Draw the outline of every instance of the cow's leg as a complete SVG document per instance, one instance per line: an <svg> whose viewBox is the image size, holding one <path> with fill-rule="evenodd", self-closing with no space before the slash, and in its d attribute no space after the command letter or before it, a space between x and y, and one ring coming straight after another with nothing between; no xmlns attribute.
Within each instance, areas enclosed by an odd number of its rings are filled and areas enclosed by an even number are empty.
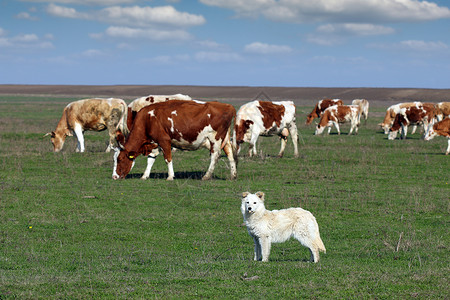
<svg viewBox="0 0 450 300"><path fill-rule="evenodd" d="M220 142L214 141L215 142L211 144L210 151L210 156L211 160L210 165L206 173L202 178L202 180L207 180L211 179L215 166L215 165L219 158L220 152L221 148L220 150L221 140Z"/></svg>
<svg viewBox="0 0 450 300"><path fill-rule="evenodd" d="M159 145L161 149L162 149L166 164L167 164L168 168L168 176L167 180L170 181L174 179L174 174L172 158L171 144L170 140L166 140L168 141L159 141Z"/></svg>
<svg viewBox="0 0 450 300"><path fill-rule="evenodd" d="M450 138L448 138L448 145L445 155L448 155L450 152Z"/></svg>
<svg viewBox="0 0 450 300"><path fill-rule="evenodd" d="M402 128L401 137L399 138L403 139L406 139L408 127L407 125L403 125L402 123ZM416 126L415 124L414 126ZM415 129L414 130L415 132Z"/></svg>
<svg viewBox="0 0 450 300"><path fill-rule="evenodd" d="M415 124L414 124L412 129L411 134L414 134L415 133L417 129L417 125ZM406 135L405 136L406 138Z"/></svg>
<svg viewBox="0 0 450 300"><path fill-rule="evenodd" d="M340 134L340 128L338 122L333 122L337 130L338 134L339 136ZM331 127L330 125L330 129L331 131Z"/></svg>
<svg viewBox="0 0 450 300"><path fill-rule="evenodd" d="M144 180L148 179L153 165L159 153L159 151L156 147L156 149L153 149L151 153L148 155L147 160L147 166L141 179Z"/></svg>
<svg viewBox="0 0 450 300"><path fill-rule="evenodd" d="M77 123L76 123L73 130L77 139L77 145L76 152L84 152L85 150L84 141L83 130L81 126Z"/></svg>
<svg viewBox="0 0 450 300"><path fill-rule="evenodd" d="M295 123L295 121L293 121L289 127L289 131L291 136L294 148L294 157L296 157L296 159L299 155L298 150L298 132L297 127Z"/></svg>
<svg viewBox="0 0 450 300"><path fill-rule="evenodd" d="M279 158L283 157L285 149L287 142L287 136L280 135L281 142L281 146L280 151L278 155Z"/></svg>
<svg viewBox="0 0 450 300"><path fill-rule="evenodd" d="M231 175L231 179L236 179L237 175L236 164L233 153L233 149L231 143L229 142L227 142L224 147L223 149L226 154L228 159L230 163Z"/></svg>

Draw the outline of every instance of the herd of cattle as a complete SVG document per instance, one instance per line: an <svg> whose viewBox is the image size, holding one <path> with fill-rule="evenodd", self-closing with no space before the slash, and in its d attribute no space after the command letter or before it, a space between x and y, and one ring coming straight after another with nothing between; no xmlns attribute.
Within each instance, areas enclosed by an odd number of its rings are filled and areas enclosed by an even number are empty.
<svg viewBox="0 0 450 300"><path fill-rule="evenodd" d="M206 147L210 152L211 163L203 179L210 179L221 151L224 151L230 163L231 179L237 178L236 163L241 144L245 142L249 144L249 156L256 155L256 143L259 136L279 135L281 139L281 147L278 157L283 156L289 134L294 146L294 155L298 158L298 134L295 117L296 109L292 101L273 102L256 100L243 105L237 112L232 105L218 102L206 102L193 100L187 95L177 94L175 95L152 95L136 99L127 105L124 100L113 98L106 99L100 98L79 100L69 103L64 109L63 114L55 130L45 135L51 135L54 152L59 152L63 147L66 137L75 134L77 141L77 152L85 152L83 132L87 130L100 131L108 129L109 143L106 151L115 150L114 159L113 179L124 178L130 171L134 164L135 158L141 154L147 156L147 167L141 179L148 179L153 164L161 149L168 167L168 180L173 180L172 147L187 150L195 150ZM398 130L402 129L401 138L406 138L408 125L414 126L413 133L418 125L423 125L425 134L424 139L429 140L438 135L446 136L448 140L447 155L450 151L450 102L432 103L411 102L397 104L388 108L383 122L379 124L391 140L396 138ZM315 134L321 134L327 126L329 134L333 124L340 135L339 124L350 122L351 127L349 133L357 132L362 117L368 119L369 103L366 99L354 99L351 105L344 105L341 99L323 99L316 104L313 110L307 117L306 124L311 124L315 118L320 118Z"/></svg>

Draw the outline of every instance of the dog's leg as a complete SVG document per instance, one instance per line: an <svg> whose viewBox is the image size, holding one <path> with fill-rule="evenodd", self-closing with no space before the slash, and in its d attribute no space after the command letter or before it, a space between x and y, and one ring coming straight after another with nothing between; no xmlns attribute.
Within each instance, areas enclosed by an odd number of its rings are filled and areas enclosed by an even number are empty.
<svg viewBox="0 0 450 300"><path fill-rule="evenodd" d="M263 262L267 262L269 257L271 245L271 242L269 237L260 237L261 250L262 254L262 260Z"/></svg>
<svg viewBox="0 0 450 300"><path fill-rule="evenodd" d="M257 236L253 236L254 242L254 260L256 261L260 261L261 259L261 248L260 241Z"/></svg>

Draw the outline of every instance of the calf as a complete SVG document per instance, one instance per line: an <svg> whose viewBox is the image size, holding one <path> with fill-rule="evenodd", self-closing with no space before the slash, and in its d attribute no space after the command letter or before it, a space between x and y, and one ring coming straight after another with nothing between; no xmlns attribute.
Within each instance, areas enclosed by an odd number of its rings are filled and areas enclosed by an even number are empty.
<svg viewBox="0 0 450 300"><path fill-rule="evenodd" d="M278 156L281 157L283 156L287 141L287 137L290 133L294 147L294 156L298 158L298 136L297 127L295 121L295 115L296 109L294 103L290 101L273 102L256 100L245 104L238 110L236 118L235 127L233 134L233 144L239 153L240 145L244 142L249 143L249 157L253 154L257 155L256 143L259 136L270 136L276 134L281 137L281 147Z"/></svg>
<svg viewBox="0 0 450 300"><path fill-rule="evenodd" d="M390 129L388 139L393 140L395 139L399 130L402 129L401 139L405 139L407 134L407 127L411 124L416 125L422 122L426 132L430 123L432 123L436 115L436 111L434 105L426 103L422 104L416 101L416 104L410 107L402 108L396 116L393 123L392 127Z"/></svg>
<svg viewBox="0 0 450 300"><path fill-rule="evenodd" d="M51 140L54 152L59 152L63 147L66 137L75 133L78 141L76 151L81 152L85 151L84 139L83 132L87 130L98 131L102 131L108 128L109 138L109 143L106 152L109 152L111 148L115 146L115 133L118 128L123 132L128 133L128 129L126 124L127 114L127 106L124 100L112 98L107 99L95 98L93 99L85 99L72 102L65 107L61 118L55 130L44 136L51 135Z"/></svg>
<svg viewBox="0 0 450 300"><path fill-rule="evenodd" d="M316 128L315 135L319 135L324 131L325 127L329 127L328 130L328 134L330 133L332 125L334 124L339 134L340 134L339 124L350 122L351 126L350 130L348 134L349 135L355 130L356 135L358 131L359 121L360 107L355 105L340 105L330 107L325 110L322 115L319 123Z"/></svg>
<svg viewBox="0 0 450 300"><path fill-rule="evenodd" d="M211 162L207 171L202 180L210 180L222 148L229 159L232 179L236 179L236 154L230 142L230 133L232 120L236 117L236 112L232 105L216 102L197 103L193 101L173 100L151 105L143 108L137 114L128 138L125 142L119 133L119 139L124 143L121 149L116 149L114 160L113 179L124 178L130 171L134 163L135 158L141 154L146 155L152 154L149 159L155 159L158 153L158 146L162 149L168 168L168 180L174 180L171 146L186 150L196 150L203 147L210 150ZM151 163L148 170L150 174Z"/></svg>
<svg viewBox="0 0 450 300"><path fill-rule="evenodd" d="M331 106L338 105L343 105L343 104L342 100L338 99L323 99L318 102L315 106L311 113L307 116L306 123L308 125L312 123L312 122L315 118L319 118L325 110L326 109Z"/></svg>
<svg viewBox="0 0 450 300"><path fill-rule="evenodd" d="M424 138L427 142L428 141L432 139L437 135L439 135L444 136L448 138L448 146L445 155L448 155L450 152L450 118L446 118L446 119L436 123L432 126L430 126Z"/></svg>

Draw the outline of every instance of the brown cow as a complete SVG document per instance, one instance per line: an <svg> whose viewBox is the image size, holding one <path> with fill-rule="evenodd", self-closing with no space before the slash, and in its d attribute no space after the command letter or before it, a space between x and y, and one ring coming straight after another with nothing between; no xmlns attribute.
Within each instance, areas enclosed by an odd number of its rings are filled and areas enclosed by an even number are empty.
<svg viewBox="0 0 450 300"><path fill-rule="evenodd" d="M286 146L287 138L290 132L294 147L294 156L298 158L298 136L297 127L295 121L295 115L296 109L293 101L287 101L273 102L256 100L245 104L238 110L236 118L235 127L233 134L233 144L239 153L241 143L245 142L249 143L249 157L253 154L257 155L256 142L259 136L269 136L277 134L281 137L281 148L278 156L282 158Z"/></svg>
<svg viewBox="0 0 450 300"><path fill-rule="evenodd" d="M445 155L448 155L450 152L450 118L446 118L430 127L424 138L427 142L428 141L432 139L437 135L439 135L444 136L448 138L448 146Z"/></svg>
<svg viewBox="0 0 450 300"><path fill-rule="evenodd" d="M168 165L168 180L174 180L171 146L186 150L196 150L202 147L210 150L211 162L207 172L202 179L206 180L211 178L222 148L230 161L231 179L236 179L236 153L230 142L230 133L232 121L236 115L236 111L232 105L216 102L197 103L193 101L173 100L154 104L143 108L137 114L128 138L121 149L116 149L114 160L113 179L124 178L130 171L137 156L141 154L146 155L152 154L155 159L158 152L158 146L162 149L165 160ZM123 138L119 135L119 139L123 142ZM151 165L148 171L150 173Z"/></svg>
<svg viewBox="0 0 450 300"><path fill-rule="evenodd" d="M177 94L173 95L150 95L143 97L138 98L132 101L128 106L128 111L127 126L131 129L133 121L138 111L147 106L156 103L163 102L171 100L193 100L189 96L181 94Z"/></svg>
<svg viewBox="0 0 450 300"><path fill-rule="evenodd" d="M343 105L343 104L342 100L338 99L323 99L318 102L315 106L311 113L307 116L306 124L308 125L312 123L312 122L315 118L319 118L325 110L326 109L331 106L338 105Z"/></svg>
<svg viewBox="0 0 450 300"><path fill-rule="evenodd" d="M328 130L328 134L330 133L333 123L340 135L339 123L343 123L350 122L351 126L350 130L348 134L349 136L354 129L356 135L358 132L359 120L360 110L360 106L354 105L336 105L327 108L323 113L321 117L320 121L316 128L315 135L319 135L324 131L325 127L329 127Z"/></svg>
<svg viewBox="0 0 450 300"><path fill-rule="evenodd" d="M385 134L388 134L391 127L397 114L399 113L402 108L406 108L412 106L422 104L421 102L408 102L404 103L399 103L391 106L387 108L385 116L383 122L378 124L384 131ZM414 134L416 127L416 125L413 129L412 135L413 134Z"/></svg>
<svg viewBox="0 0 450 300"><path fill-rule="evenodd" d="M106 152L109 152L111 148L115 146L116 142L115 137L116 130L119 129L123 132L128 133L128 129L126 125L127 113L127 106L124 100L113 98L106 99L98 98L92 99L85 99L72 102L67 105L64 109L63 114L55 130L44 136L51 135L51 141L54 148L54 152L59 152L63 147L66 137L75 133L77 140L77 145L76 152L84 152L85 148L83 132L87 130L98 131L102 131L108 129L110 139Z"/></svg>
<svg viewBox="0 0 450 300"><path fill-rule="evenodd" d="M411 124L416 125L422 123L426 132L430 123L432 123L436 115L436 110L434 104L427 103L419 104L417 101L416 104L412 106L400 109L395 118L392 126L389 131L388 139L393 140L395 139L399 130L402 129L401 139L405 139L407 134L407 127Z"/></svg>

